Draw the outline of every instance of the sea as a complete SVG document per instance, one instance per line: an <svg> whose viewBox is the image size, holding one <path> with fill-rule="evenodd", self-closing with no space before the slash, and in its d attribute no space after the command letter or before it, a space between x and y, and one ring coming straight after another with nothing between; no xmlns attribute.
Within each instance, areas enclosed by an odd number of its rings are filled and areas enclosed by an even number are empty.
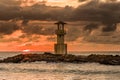
<svg viewBox="0 0 120 80"><path fill-rule="evenodd" d="M120 80L120 66L104 65L97 63L83 63L79 64L75 63L48 63L44 61L40 62L24 63L0 63L0 80ZM5 57L9 57L20 54L22 53L18 52L0 52L0 59L7 58ZM119 53L96 53L96 52L92 54L105 54L107 55L111 54L116 55L120 55ZM88 55L92 53L86 52L88 53L76 53L76 55ZM75 54L75 51L74 53L71 54ZM39 54L41 54L40 52Z"/></svg>

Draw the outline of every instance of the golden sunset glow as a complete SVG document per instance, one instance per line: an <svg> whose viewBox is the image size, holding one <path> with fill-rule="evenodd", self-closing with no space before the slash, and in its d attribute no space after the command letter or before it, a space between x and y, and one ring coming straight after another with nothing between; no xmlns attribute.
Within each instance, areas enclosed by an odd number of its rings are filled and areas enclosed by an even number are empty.
<svg viewBox="0 0 120 80"><path fill-rule="evenodd" d="M29 54L31 51L27 49L25 50L24 51L23 49L22 54Z"/></svg>
<svg viewBox="0 0 120 80"><path fill-rule="evenodd" d="M48 1L47 5L58 6L65 7L63 6L69 5L67 6L72 6L77 7L80 3L79 4L77 0L70 0L72 1L66 0L48 0Z"/></svg>
<svg viewBox="0 0 120 80"><path fill-rule="evenodd" d="M21 6L23 7L27 6L31 6L37 3L41 4L45 4L49 6L58 6L63 7L68 5L71 6L77 7L80 3L79 4L77 0L70 0L72 1L66 0L22 0Z"/></svg>
<svg viewBox="0 0 120 80"><path fill-rule="evenodd" d="M38 3L43 3L43 4L47 2L43 0L21 0L21 7L30 6L31 6Z"/></svg>

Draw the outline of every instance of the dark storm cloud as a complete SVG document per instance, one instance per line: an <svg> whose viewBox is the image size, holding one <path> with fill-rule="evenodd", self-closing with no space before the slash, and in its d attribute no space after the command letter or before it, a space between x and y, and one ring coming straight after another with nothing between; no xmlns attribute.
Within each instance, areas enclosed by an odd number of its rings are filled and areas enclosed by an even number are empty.
<svg viewBox="0 0 120 80"><path fill-rule="evenodd" d="M16 24L12 22L0 22L0 34L8 34L6 35L11 34L15 31L19 29L19 26Z"/></svg>
<svg viewBox="0 0 120 80"><path fill-rule="evenodd" d="M89 1L102 1L100 0L78 0L78 2L82 2ZM103 1L110 2L116 2L118 0L105 0Z"/></svg>
<svg viewBox="0 0 120 80"><path fill-rule="evenodd" d="M119 39L120 41L120 36L119 38L120 34L120 33L116 32L110 32L108 33L102 33L102 35L90 35L86 37L84 37L83 41L91 42L96 43L109 44L118 44L119 46L120 42ZM96 34L97 34L97 33L96 32Z"/></svg>
<svg viewBox="0 0 120 80"><path fill-rule="evenodd" d="M79 8L76 8L74 12L74 16L75 18L73 19L77 20L81 20L92 21L99 21L103 23L112 23L119 22L120 20L120 13L119 15L120 11L119 12L120 8L120 3L114 3L116 2L110 3L105 3L99 2L95 0L94 0L90 2L78 7Z"/></svg>
<svg viewBox="0 0 120 80"><path fill-rule="evenodd" d="M84 39L82 40L89 42L104 43L108 43L113 44L120 43L119 39L120 39L118 35L119 35L119 32L116 32L117 27L116 24L120 22L120 2L117 2L117 0L105 0L108 2L103 3L99 1L101 0L92 0L86 4L83 5L79 7L75 10L75 15L74 13L75 18L73 19L78 20L93 21L97 21L101 23L101 25L100 23L97 27L97 24L94 28L93 24L91 27L88 25L84 27L83 31L86 32L86 30L90 30L89 34L85 35L83 35ZM103 29L100 29L101 28Z"/></svg>
<svg viewBox="0 0 120 80"><path fill-rule="evenodd" d="M39 25L34 25L30 26L32 25L26 25L28 26L24 26L22 30L24 34L25 33L29 35L35 34L38 35L47 35L45 36L50 35L54 35L54 29L51 27L46 28Z"/></svg>
<svg viewBox="0 0 120 80"><path fill-rule="evenodd" d="M17 1L13 0L0 0L0 13L1 11L0 16L0 20L8 20L13 19L20 16L20 8L19 4L21 4Z"/></svg>
<svg viewBox="0 0 120 80"><path fill-rule="evenodd" d="M83 30L89 29L90 32L96 28L98 28L102 26L99 25L104 25L104 27L102 27L102 29L103 32L107 32L116 31L117 27L116 28L116 24L120 22L120 2L119 2L116 0L106 0L106 2L102 2L99 0L91 0L91 1L89 0L89 2L86 2L88 3L82 5L75 9L74 13L73 17L74 15L74 21L82 20L87 21L96 21L102 23L97 26L95 26L90 24L91 25L87 25L86 28L85 26ZM87 1L88 1L88 0L84 0Z"/></svg>
<svg viewBox="0 0 120 80"><path fill-rule="evenodd" d="M22 24L23 25L27 25L29 21L28 19L23 19Z"/></svg>
<svg viewBox="0 0 120 80"><path fill-rule="evenodd" d="M47 6L44 4L34 4L33 6L29 6L21 8L20 6L20 2L21 1L17 2L14 0L10 0L7 2L6 0L2 0L0 4L1 4L0 7L1 7L0 12L3 12L0 14L0 18L1 20L4 19L13 19L17 17L22 17L23 19L34 20L61 20L74 21L78 20L93 21L99 21L106 24L111 23L115 23L120 21L120 3L118 2L111 2L113 3L108 2L102 3L104 2L98 2L101 0L92 0L88 2L87 3L80 6L76 8L71 7L67 6L63 8L61 7L57 7ZM8 4L8 2L16 4L17 5L12 5ZM86 0L81 0L84 1L88 1ZM7 3L8 5L6 6Z"/></svg>
<svg viewBox="0 0 120 80"><path fill-rule="evenodd" d="M117 28L116 24L109 24L105 27L103 27L102 31L105 32L115 31Z"/></svg>
<svg viewBox="0 0 120 80"><path fill-rule="evenodd" d="M71 18L72 14L70 13L74 10L72 9L74 8L67 6L64 8L59 7L55 7L47 6L43 4L42 5L38 4L36 4L34 5L29 7L25 7L22 9L21 10L21 14L24 19L35 20L67 20Z"/></svg>
<svg viewBox="0 0 120 80"><path fill-rule="evenodd" d="M1 0L0 3L0 12L2 12L0 15L0 20L8 20L16 18L18 18L30 20L63 20L63 19L67 20L71 18L71 14L70 13L72 12L73 8L68 6L64 7L66 8L58 7L46 6L45 4L41 4L37 3L31 6L21 7L20 4L21 1L19 0L15 1L17 0L6 0L8 1L4 0Z"/></svg>
<svg viewBox="0 0 120 80"><path fill-rule="evenodd" d="M71 27L68 27L66 38L67 41L74 41L80 37L82 36L82 29L79 27L73 27L75 28Z"/></svg>
<svg viewBox="0 0 120 80"><path fill-rule="evenodd" d="M82 2L86 1L88 0L79 0L77 1Z"/></svg>
<svg viewBox="0 0 120 80"><path fill-rule="evenodd" d="M98 28L98 24L94 24L93 23L86 25L83 30L86 31L88 30L90 32L93 30Z"/></svg>
<svg viewBox="0 0 120 80"><path fill-rule="evenodd" d="M116 26L113 26L120 21L120 10L119 12L120 8L120 3L112 2L114 3L103 3L98 1L100 0L92 0L87 3L82 5L75 9L71 7L67 6L65 8L55 7L48 6L44 5L36 4L32 6L28 7L23 7L25 8L21 9L21 14L23 18L28 20L24 20L23 23L24 24L26 24L28 21L29 20L59 20L76 21L82 20L85 21L96 21L100 22L100 23L105 25L105 27L103 27L102 31L105 32L115 31L116 30ZM32 30L28 33L31 33L47 35L49 33L45 33L45 32L41 30L43 29L37 29L39 27L33 27L36 28L36 29L30 29ZM89 24L88 26L87 24L84 28L85 31L88 30L91 32L95 29L99 27L97 25L93 25ZM78 37L73 36L76 38L71 38L71 40L73 40ZM35 30L39 30L41 32L36 32ZM69 33L71 31L70 29ZM24 31L27 32L29 31ZM113 11L114 9L114 13Z"/></svg>
<svg viewBox="0 0 120 80"><path fill-rule="evenodd" d="M6 6L11 6L15 5L16 6L20 5L21 1L19 0L0 0L0 4L2 4Z"/></svg>

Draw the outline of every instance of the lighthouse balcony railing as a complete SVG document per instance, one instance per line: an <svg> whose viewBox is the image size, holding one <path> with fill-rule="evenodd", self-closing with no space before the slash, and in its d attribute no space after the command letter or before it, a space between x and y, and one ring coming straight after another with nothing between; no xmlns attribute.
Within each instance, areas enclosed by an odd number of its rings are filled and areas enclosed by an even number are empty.
<svg viewBox="0 0 120 80"><path fill-rule="evenodd" d="M54 32L58 35L65 35L66 33L66 31L64 30L57 30Z"/></svg>

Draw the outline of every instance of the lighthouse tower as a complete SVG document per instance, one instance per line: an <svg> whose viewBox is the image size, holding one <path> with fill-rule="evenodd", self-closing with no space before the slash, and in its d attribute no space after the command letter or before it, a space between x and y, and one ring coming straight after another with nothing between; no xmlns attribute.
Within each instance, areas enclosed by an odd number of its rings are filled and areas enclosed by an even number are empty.
<svg viewBox="0 0 120 80"><path fill-rule="evenodd" d="M65 29L64 31L64 25L67 23L60 21L56 22L58 23L54 23L57 25L57 29L55 33L56 33L57 37L57 44L54 45L54 50L56 54L67 54L67 44L64 43L64 37L66 33Z"/></svg>

